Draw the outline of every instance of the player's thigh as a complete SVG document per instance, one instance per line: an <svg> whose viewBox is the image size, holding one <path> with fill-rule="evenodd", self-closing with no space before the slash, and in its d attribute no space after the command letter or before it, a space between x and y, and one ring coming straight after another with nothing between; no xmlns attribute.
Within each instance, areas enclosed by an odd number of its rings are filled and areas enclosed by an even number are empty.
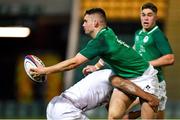
<svg viewBox="0 0 180 120"><path fill-rule="evenodd" d="M164 119L165 115L165 111L164 110L162 111L158 111L156 114L156 119Z"/></svg>
<svg viewBox="0 0 180 120"><path fill-rule="evenodd" d="M128 107L132 102L128 96L122 92L117 89L114 89L112 94L109 106L109 116L115 116L122 117L122 116L126 111Z"/></svg>
<svg viewBox="0 0 180 120"><path fill-rule="evenodd" d="M133 109L134 110L135 109L139 109L140 101L139 102L139 97L137 97L130 105L127 110L127 112ZM136 108L137 105L138 108Z"/></svg>
<svg viewBox="0 0 180 120"><path fill-rule="evenodd" d="M151 107L147 102L143 102L141 105L141 118L144 119L154 119L156 114L155 113Z"/></svg>

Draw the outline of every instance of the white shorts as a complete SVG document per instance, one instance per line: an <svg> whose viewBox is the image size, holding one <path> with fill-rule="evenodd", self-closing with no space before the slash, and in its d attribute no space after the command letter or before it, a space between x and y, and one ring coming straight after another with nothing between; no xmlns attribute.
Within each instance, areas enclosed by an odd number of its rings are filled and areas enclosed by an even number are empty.
<svg viewBox="0 0 180 120"><path fill-rule="evenodd" d="M47 120L89 120L86 116L84 112L80 109L78 109L78 108L74 106L72 102L65 98L61 95L59 96L55 96L49 103L47 107Z"/></svg>
<svg viewBox="0 0 180 120"><path fill-rule="evenodd" d="M165 110L166 102L167 102L166 89L166 83L164 79L163 81L159 83L159 89L160 93L158 98L160 99L159 110L161 111Z"/></svg>
<svg viewBox="0 0 180 120"><path fill-rule="evenodd" d="M150 64L150 67L146 70L142 76L136 78L130 79L129 80L134 83L138 86L145 91L154 95L159 96L159 86L158 79L156 73L157 75L157 70L155 70Z"/></svg>
<svg viewBox="0 0 180 120"><path fill-rule="evenodd" d="M161 111L165 110L166 105L167 101L166 90L166 83L163 79L163 81L159 83L159 94L158 98L160 99L160 104L159 102L158 110ZM135 111L140 109L139 103L138 105L133 106L133 108L131 109L135 110Z"/></svg>

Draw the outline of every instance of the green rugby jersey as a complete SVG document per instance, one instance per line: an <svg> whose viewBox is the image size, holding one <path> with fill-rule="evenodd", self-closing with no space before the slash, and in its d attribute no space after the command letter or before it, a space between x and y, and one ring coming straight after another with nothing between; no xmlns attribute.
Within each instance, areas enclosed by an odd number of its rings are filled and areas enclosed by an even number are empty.
<svg viewBox="0 0 180 120"><path fill-rule="evenodd" d="M149 66L149 63L142 58L138 53L122 41L118 39L114 32L113 32L111 28L107 27L105 28L104 28L98 33L94 39L90 40L85 48L80 51L80 55L81 54L89 59L92 59L98 56L104 60L112 69L115 73L116 74L122 77L127 78L133 78L141 76L144 72Z"/></svg>
<svg viewBox="0 0 180 120"><path fill-rule="evenodd" d="M134 48L145 60L150 61L158 58L164 55L168 54L172 54L172 50L168 41L168 40L161 30L160 30L158 26L154 26L150 31L146 32L142 30L138 30L135 34L134 43ZM156 67L157 71L158 69L158 75L159 81L160 83L164 79L161 67Z"/></svg>

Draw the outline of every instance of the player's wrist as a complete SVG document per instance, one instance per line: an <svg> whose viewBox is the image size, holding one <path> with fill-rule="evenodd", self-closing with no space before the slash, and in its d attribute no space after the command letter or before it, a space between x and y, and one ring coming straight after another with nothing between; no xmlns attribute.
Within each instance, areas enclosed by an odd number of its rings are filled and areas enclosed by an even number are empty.
<svg viewBox="0 0 180 120"><path fill-rule="evenodd" d="M43 74L46 74L47 75L51 73L49 69L47 68L49 67L44 67L43 70Z"/></svg>
<svg viewBox="0 0 180 120"><path fill-rule="evenodd" d="M93 66L97 69L95 70L99 70L101 68L97 66L97 65Z"/></svg>
<svg viewBox="0 0 180 120"><path fill-rule="evenodd" d="M99 60L98 63L102 66L104 66L104 62L101 60Z"/></svg>

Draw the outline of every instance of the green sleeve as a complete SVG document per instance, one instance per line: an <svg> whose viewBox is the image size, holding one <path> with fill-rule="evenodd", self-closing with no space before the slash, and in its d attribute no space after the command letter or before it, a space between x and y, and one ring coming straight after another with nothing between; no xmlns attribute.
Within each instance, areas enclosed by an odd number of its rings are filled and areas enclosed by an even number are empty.
<svg viewBox="0 0 180 120"><path fill-rule="evenodd" d="M99 39L93 39L89 42L85 48L80 51L80 55L81 54L86 57L90 60L98 56L100 56L105 52L107 44L106 46L105 44L105 40L104 42L103 38Z"/></svg>
<svg viewBox="0 0 180 120"><path fill-rule="evenodd" d="M173 53L170 45L166 36L160 31L158 31L158 34L154 34L154 37L155 43L157 47L161 53L161 54L165 55L166 54L172 54Z"/></svg>

